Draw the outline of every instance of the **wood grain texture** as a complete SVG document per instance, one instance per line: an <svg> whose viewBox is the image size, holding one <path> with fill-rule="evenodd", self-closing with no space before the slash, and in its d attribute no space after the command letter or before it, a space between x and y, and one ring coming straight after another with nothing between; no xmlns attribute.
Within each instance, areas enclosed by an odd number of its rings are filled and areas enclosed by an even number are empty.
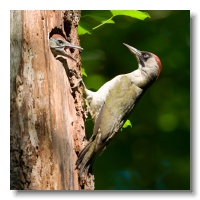
<svg viewBox="0 0 200 200"><path fill-rule="evenodd" d="M56 59L51 52L48 42L51 32L59 31L63 33L66 38L70 38L72 44L80 45L77 33L77 27L80 16L80 11L11 11L11 56L11 66L10 79L11 101L10 109L11 129L11 189L20 190L28 189L31 190L79 190L80 186L78 180L77 170L75 170L75 164L77 157L76 152L79 152L85 144L83 140L85 133L83 114L83 109L82 88L78 87L71 90L71 86L75 84L81 72L80 71L81 63L78 49L70 53L79 61L77 63L69 59ZM91 187L84 187L84 189L94 189Z"/></svg>

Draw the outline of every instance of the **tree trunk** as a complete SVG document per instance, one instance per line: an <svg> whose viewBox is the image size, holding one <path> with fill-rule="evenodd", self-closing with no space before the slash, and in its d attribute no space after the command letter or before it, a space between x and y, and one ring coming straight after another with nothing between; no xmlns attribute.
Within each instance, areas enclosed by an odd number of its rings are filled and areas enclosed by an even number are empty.
<svg viewBox="0 0 200 200"><path fill-rule="evenodd" d="M65 58L56 59L51 52L49 45L49 38L52 34L57 33L71 39L70 43L79 45L77 32L77 28L80 17L80 11L11 11L11 48L10 61L11 65L10 78L10 93L11 101L10 108L11 112L10 117L11 122L10 126L11 136L10 140L11 158L11 189L20 190L65 190L94 189L93 176L87 177L83 180L78 178L78 172L75 168L75 163L77 159L77 154L84 146L86 142L84 140L85 132L83 103L81 86L72 88L81 76L79 51L77 50L70 52L73 57L77 59L77 63L71 59Z"/></svg>

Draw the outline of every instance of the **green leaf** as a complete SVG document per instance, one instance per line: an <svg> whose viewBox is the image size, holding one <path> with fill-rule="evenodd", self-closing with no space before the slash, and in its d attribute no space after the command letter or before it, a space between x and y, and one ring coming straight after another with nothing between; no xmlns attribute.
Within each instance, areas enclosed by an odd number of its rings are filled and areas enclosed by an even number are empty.
<svg viewBox="0 0 200 200"><path fill-rule="evenodd" d="M121 129L122 132L122 129L127 128L129 125L132 129L132 125L130 121L131 120L126 120L126 121L123 125Z"/></svg>
<svg viewBox="0 0 200 200"><path fill-rule="evenodd" d="M81 28L79 32L78 30L79 35L82 35L86 33L90 33L91 35L92 30L94 30L99 27L103 25L103 24L110 23L115 23L112 19L113 15L112 14L109 10L105 10L101 11L96 10L94 11L82 11L82 15L81 19L79 23L79 24L82 28L83 26L82 22L86 22L86 24L84 24L84 29L82 32Z"/></svg>
<svg viewBox="0 0 200 200"><path fill-rule="evenodd" d="M114 25L115 22L113 20L109 19L105 21L102 21L102 23L92 29L94 30L107 23L113 23Z"/></svg>
<svg viewBox="0 0 200 200"><path fill-rule="evenodd" d="M92 26L88 23L85 21L83 20L79 22L78 29L78 34L81 35L85 34L86 33L91 34Z"/></svg>
<svg viewBox="0 0 200 200"><path fill-rule="evenodd" d="M82 75L86 76L87 78L87 75L85 70L86 69L82 67L81 69Z"/></svg>
<svg viewBox="0 0 200 200"><path fill-rule="evenodd" d="M122 15L131 17L136 18L142 20L147 19L145 18L150 18L150 15L148 13L135 10L111 10L111 14L112 12L113 16Z"/></svg>
<svg viewBox="0 0 200 200"><path fill-rule="evenodd" d="M95 10L93 11L82 11L82 15L81 18L89 17L94 19L100 22L101 22L113 17L113 13L112 15L111 11L107 10Z"/></svg>
<svg viewBox="0 0 200 200"><path fill-rule="evenodd" d="M98 10L94 10L96 11L82 11L82 14L81 19L79 23L78 30L79 35L82 35L88 33L88 34L92 34L92 31L96 29L105 24L113 24L115 23L113 19L116 16L120 15L127 16L138 19L143 20L147 18L147 17L151 18L150 17L148 13L135 10L102 10L104 11Z"/></svg>

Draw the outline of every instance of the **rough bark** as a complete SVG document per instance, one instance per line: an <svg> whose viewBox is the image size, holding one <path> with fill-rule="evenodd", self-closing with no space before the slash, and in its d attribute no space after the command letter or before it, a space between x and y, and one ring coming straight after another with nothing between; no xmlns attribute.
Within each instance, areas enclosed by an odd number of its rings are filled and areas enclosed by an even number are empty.
<svg viewBox="0 0 200 200"><path fill-rule="evenodd" d="M83 101L82 96L82 87L71 88L81 76L80 68L81 64L78 50L70 51L71 55L79 61L77 63L70 59L62 58L56 59L51 52L48 42L49 37L54 33L59 33L70 39L72 44L79 45L77 31L77 27L80 16L80 11L11 11L11 30L10 79L10 95L11 99L10 110L10 132L11 136L10 140L11 158L11 189L20 190L67 190L94 189L93 182L93 176L85 177L85 179L79 180L77 170L75 170L75 163L77 159L77 154L82 149L85 144L84 138L85 134Z"/></svg>

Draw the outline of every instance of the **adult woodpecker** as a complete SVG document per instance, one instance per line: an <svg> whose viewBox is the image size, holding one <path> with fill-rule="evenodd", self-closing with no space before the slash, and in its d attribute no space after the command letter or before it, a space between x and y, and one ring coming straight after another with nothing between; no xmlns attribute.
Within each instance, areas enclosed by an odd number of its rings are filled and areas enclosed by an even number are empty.
<svg viewBox="0 0 200 200"><path fill-rule="evenodd" d="M84 170L89 174L92 170L93 165L96 157L103 151L108 143L113 139L116 134L120 129L135 106L141 97L147 89L158 77L161 71L162 67L160 59L154 54L144 51L140 51L126 44L123 44L135 55L138 62L138 69L130 73L126 74L119 75L114 78L103 85L98 91L94 92L87 89L83 83L84 88L87 98L91 104L89 109L91 116L95 123L94 126L93 133L88 143L78 156L78 159L76 163L76 168L80 169L79 174L80 178Z"/></svg>
<svg viewBox="0 0 200 200"><path fill-rule="evenodd" d="M71 55L67 53L67 49L72 48L74 48L82 50L84 49L79 46L74 45L69 43L70 42L67 42L65 38L58 34L54 34L49 40L49 45L51 49L51 50L55 57L58 55L64 56L68 57L77 62L77 60L71 56Z"/></svg>

